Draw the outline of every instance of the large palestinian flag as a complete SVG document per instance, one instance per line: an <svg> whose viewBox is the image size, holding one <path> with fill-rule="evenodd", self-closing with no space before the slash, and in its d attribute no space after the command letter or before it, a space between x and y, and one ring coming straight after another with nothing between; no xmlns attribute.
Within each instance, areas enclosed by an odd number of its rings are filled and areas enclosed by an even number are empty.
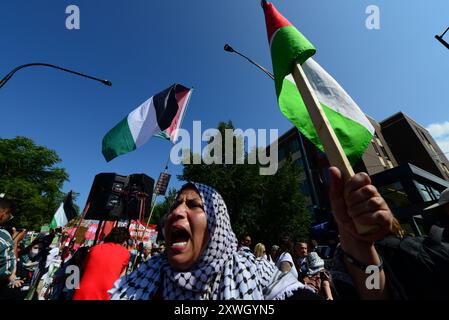
<svg viewBox="0 0 449 320"><path fill-rule="evenodd" d="M167 89L151 97L121 121L104 136L102 144L102 152L107 162L120 155L127 153L136 149L144 144L154 135L168 139L174 142L177 138L177 134L191 94L192 90L179 84L175 84Z"/></svg>

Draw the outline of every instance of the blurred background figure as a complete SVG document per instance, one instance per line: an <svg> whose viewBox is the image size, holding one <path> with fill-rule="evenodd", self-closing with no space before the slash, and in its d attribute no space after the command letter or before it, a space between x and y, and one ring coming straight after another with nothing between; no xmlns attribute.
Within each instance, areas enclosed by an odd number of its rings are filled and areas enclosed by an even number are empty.
<svg viewBox="0 0 449 320"><path fill-rule="evenodd" d="M88 255L84 264L83 276L81 277L80 288L74 292L73 300L109 300L109 295L107 291L112 288L114 283L118 278L126 273L126 269L130 260L130 253L128 249L128 242L130 238L130 234L127 228L123 227L114 227L104 240L104 243L92 247Z"/></svg>
<svg viewBox="0 0 449 320"><path fill-rule="evenodd" d="M307 264L308 244L304 241L299 241L295 244L294 249L294 262L299 274L299 280L303 279L301 278L306 274L308 267L307 269Z"/></svg>
<svg viewBox="0 0 449 320"><path fill-rule="evenodd" d="M318 246L318 242L316 240L312 239L311 239L308 245L308 252L316 252L316 250Z"/></svg>
<svg viewBox="0 0 449 320"><path fill-rule="evenodd" d="M240 241L238 250L242 250L251 252L251 248L252 240L250 235L246 234L244 234Z"/></svg>
<svg viewBox="0 0 449 320"><path fill-rule="evenodd" d="M270 254L268 256L268 260L273 263L276 264L276 262L279 256L279 251L280 249L278 245L273 245L270 250Z"/></svg>
<svg viewBox="0 0 449 320"><path fill-rule="evenodd" d="M298 273L296 268L292 257L293 243L290 236L286 235L282 237L281 242L280 249L281 253L276 263L276 267L283 272L291 272L296 279L298 279Z"/></svg>
<svg viewBox="0 0 449 320"><path fill-rule="evenodd" d="M23 284L23 280L16 275L18 257L19 245L25 236L27 230L17 230L13 227L9 228L9 231L4 228L7 223L13 219L13 212L14 210L12 201L4 198L0 198L0 299L24 299L25 293L20 288Z"/></svg>
<svg viewBox="0 0 449 320"><path fill-rule="evenodd" d="M82 277L83 264L89 252L89 247L80 247L73 255L70 259L63 264L55 274L53 286L51 295L49 300L72 300L75 289L67 288L66 281L69 276L73 274L66 269L70 266L78 268L80 277Z"/></svg>
<svg viewBox="0 0 449 320"><path fill-rule="evenodd" d="M331 288L331 277L329 272L325 269L324 264L324 260L315 252L310 252L307 256L307 264L308 268L306 273L302 280L305 284L314 289L315 292L327 300L333 300L333 296Z"/></svg>
<svg viewBox="0 0 449 320"><path fill-rule="evenodd" d="M159 245L158 253L159 252L161 254L163 254L165 251L165 242L161 242Z"/></svg>
<svg viewBox="0 0 449 320"><path fill-rule="evenodd" d="M257 243L254 250L254 254L256 258L260 258L261 257L267 259L266 251L265 246L265 245L261 243Z"/></svg>
<svg viewBox="0 0 449 320"><path fill-rule="evenodd" d="M157 243L154 243L153 245L152 243L151 256L152 257L159 255L159 245Z"/></svg>

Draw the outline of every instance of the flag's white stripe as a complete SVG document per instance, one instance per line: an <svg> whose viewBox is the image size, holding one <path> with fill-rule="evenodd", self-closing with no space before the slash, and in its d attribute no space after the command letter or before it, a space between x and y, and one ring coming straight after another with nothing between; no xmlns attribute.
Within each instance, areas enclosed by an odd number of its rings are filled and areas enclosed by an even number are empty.
<svg viewBox="0 0 449 320"><path fill-rule="evenodd" d="M58 227L62 227L66 225L68 223L63 206L63 203L61 203L61 204L56 212L54 216L54 218Z"/></svg>
<svg viewBox="0 0 449 320"><path fill-rule="evenodd" d="M156 110L153 104L153 97L151 97L141 105L130 113L127 119L129 128L134 140L136 147L137 148L141 146L147 142L155 132L160 131L157 122Z"/></svg>
<svg viewBox="0 0 449 320"><path fill-rule="evenodd" d="M367 118L355 102L337 82L333 77L326 72L318 63L311 58L309 58L302 66L303 69L316 94L319 101L348 118L364 126L373 135L375 130ZM292 82L295 83L291 74L285 77Z"/></svg>

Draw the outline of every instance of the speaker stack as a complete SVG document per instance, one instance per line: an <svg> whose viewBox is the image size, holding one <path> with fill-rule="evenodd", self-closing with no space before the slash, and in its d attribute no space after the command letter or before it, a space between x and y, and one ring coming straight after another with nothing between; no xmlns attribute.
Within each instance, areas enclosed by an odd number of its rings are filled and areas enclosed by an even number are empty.
<svg viewBox="0 0 449 320"><path fill-rule="evenodd" d="M134 174L127 176L119 175L115 173L100 173L95 176L87 202L89 207L84 219L106 221L129 220L136 220L143 217L144 215L149 214L154 184L154 179L144 174Z"/></svg>

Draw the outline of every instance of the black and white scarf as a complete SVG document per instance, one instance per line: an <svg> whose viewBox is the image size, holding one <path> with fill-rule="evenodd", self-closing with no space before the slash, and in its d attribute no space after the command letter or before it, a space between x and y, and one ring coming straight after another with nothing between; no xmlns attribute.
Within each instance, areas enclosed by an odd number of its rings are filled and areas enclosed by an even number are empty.
<svg viewBox="0 0 449 320"><path fill-rule="evenodd" d="M202 198L207 219L208 230L210 235L209 243L196 264L189 271L176 271L171 268L165 254L158 255L144 263L134 272L117 280L113 288L109 291L112 300L151 300L161 287L163 298L167 300L225 300L236 299L245 300L284 299L293 294L296 289L310 289L288 273L282 273L272 264L265 259L257 258L249 251L237 251L237 238L232 230L228 213L225 203L220 194L211 187L195 183L196 188Z"/></svg>

